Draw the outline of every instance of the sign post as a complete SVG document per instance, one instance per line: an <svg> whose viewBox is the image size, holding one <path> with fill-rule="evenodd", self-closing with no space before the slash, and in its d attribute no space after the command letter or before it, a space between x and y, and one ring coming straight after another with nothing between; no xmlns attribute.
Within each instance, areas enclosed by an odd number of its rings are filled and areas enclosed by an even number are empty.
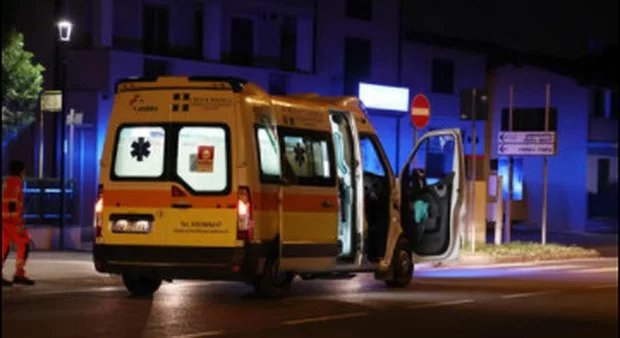
<svg viewBox="0 0 620 338"><path fill-rule="evenodd" d="M471 248L472 254L475 253L475 245L476 223L476 212L475 208L476 192L476 136L476 91L475 87L472 91L472 105L471 109L472 113L472 160L471 169L472 167L471 184L471 198L470 209L471 211L469 219L470 229L471 234L470 235Z"/></svg>
<svg viewBox="0 0 620 338"><path fill-rule="evenodd" d="M52 112L56 113L62 111L62 95L61 91L57 90L51 90L42 92L40 99L40 103L39 140L39 164L38 173L39 179L43 178L44 158L44 112Z"/></svg>
<svg viewBox="0 0 620 338"><path fill-rule="evenodd" d="M419 129L426 127L429 121L430 117L430 103L427 97L423 94L420 93L415 95L412 101L411 106L410 115L414 130L414 148L418 138L417 134Z"/></svg>
<svg viewBox="0 0 620 338"><path fill-rule="evenodd" d="M548 178L548 157L545 153L544 159L543 174L543 204L542 208L541 239L542 244L545 245L546 244L547 230L547 200ZM548 83L546 86L546 93L545 116L545 132L547 132L549 128L549 116L550 94L551 87Z"/></svg>
<svg viewBox="0 0 620 338"><path fill-rule="evenodd" d="M509 115L509 131L498 133L498 155L505 155L510 156L509 169L508 196L506 210L507 223L506 230L510 230L510 204L512 196L512 156L544 156L543 169L543 195L542 208L541 241L544 246L547 240L547 214L548 156L555 156L557 152L557 136L555 131L549 131L550 127L550 91L551 87L548 83L546 86L546 100L544 112L544 129L538 126L537 131L525 131L513 132L512 109L512 85L511 88ZM510 232L506 232L506 240L509 241Z"/></svg>
<svg viewBox="0 0 620 338"><path fill-rule="evenodd" d="M508 193L506 205L506 216L504 233L505 237L505 244L509 243L511 240L511 211L513 180L513 158L511 155L509 158L508 185ZM513 131L513 109L514 91L514 87L511 83L509 91L509 131Z"/></svg>
<svg viewBox="0 0 620 338"><path fill-rule="evenodd" d="M67 121L66 122L69 127L69 133L68 156L68 161L69 165L68 170L68 176L69 180L73 180L73 168L74 148L75 150L74 143L74 134L75 126L82 125L83 119L83 113L76 113L74 109L70 109L70 113L67 117Z"/></svg>

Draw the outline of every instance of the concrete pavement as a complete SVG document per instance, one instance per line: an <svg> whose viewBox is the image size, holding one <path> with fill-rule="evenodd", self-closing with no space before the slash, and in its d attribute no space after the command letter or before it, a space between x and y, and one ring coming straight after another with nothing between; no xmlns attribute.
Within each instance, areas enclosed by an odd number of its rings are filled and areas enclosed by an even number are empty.
<svg viewBox="0 0 620 338"><path fill-rule="evenodd" d="M617 336L617 257L556 262L538 262L445 268L418 267L410 288L390 290L367 274L361 274L350 280L324 281L296 281L289 297L281 300L264 300L255 298L250 288L238 283L189 281L166 282L152 299L129 298L118 277L98 274L94 270L87 253L34 253L29 270L39 283L33 287L18 286L2 289L2 334L7 337L177 337L181 338L222 337L402 337L420 336L425 337L591 337L604 338Z"/></svg>

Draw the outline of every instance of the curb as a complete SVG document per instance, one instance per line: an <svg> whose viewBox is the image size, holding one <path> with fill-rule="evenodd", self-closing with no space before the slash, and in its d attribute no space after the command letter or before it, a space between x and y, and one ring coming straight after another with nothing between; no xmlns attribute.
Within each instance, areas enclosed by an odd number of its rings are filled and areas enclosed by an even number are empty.
<svg viewBox="0 0 620 338"><path fill-rule="evenodd" d="M459 260L448 262L437 263L432 266L434 268L453 268L475 266L487 266L499 264L514 263L548 262L566 261L575 260L604 258L599 255L595 256L587 256L571 255L559 258L557 257L530 257L518 256L494 257L481 255L479 256L462 256Z"/></svg>

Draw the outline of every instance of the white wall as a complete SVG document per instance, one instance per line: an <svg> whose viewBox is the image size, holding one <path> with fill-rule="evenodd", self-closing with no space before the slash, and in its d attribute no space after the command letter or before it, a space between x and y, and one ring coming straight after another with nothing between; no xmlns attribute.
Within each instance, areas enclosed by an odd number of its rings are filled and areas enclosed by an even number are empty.
<svg viewBox="0 0 620 338"><path fill-rule="evenodd" d="M368 38L371 42L371 81L386 84L397 84L399 79L398 59L399 37L399 9L397 0L391 0L373 1L372 21L368 21L346 18L346 1L320 0L318 11L318 46L316 51L317 73L328 76L330 80L329 90L334 93L343 93L344 69L345 37Z"/></svg>
<svg viewBox="0 0 620 338"><path fill-rule="evenodd" d="M431 115L428 127L418 131L420 136L431 128L439 129L446 128L459 128L463 131L465 153L470 153L472 148L466 137L472 132L472 121L463 121L459 119L460 101L460 92L465 89L472 88L486 88L486 56L477 53L418 43L408 42L403 45L403 56L402 85L409 87L412 97L418 93L423 93L428 97L431 105ZM432 62L434 58L453 60L455 67L455 89L453 94L441 94L432 92ZM401 140L399 162L401 167L413 146L413 127L408 114L401 118L400 128ZM476 131L479 141L476 147L476 153L479 155L484 153L484 122L476 122Z"/></svg>

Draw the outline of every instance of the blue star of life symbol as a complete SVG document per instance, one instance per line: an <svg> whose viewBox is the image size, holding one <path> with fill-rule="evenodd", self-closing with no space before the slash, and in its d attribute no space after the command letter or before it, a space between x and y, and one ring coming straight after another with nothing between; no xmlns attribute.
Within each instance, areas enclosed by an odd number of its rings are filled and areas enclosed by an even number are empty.
<svg viewBox="0 0 620 338"><path fill-rule="evenodd" d="M131 156L136 158L139 162L143 161L144 157L148 157L150 155L150 151L149 149L151 145L149 141L145 141L145 137L139 137L137 141L134 141L131 145L132 149L131 154Z"/></svg>

